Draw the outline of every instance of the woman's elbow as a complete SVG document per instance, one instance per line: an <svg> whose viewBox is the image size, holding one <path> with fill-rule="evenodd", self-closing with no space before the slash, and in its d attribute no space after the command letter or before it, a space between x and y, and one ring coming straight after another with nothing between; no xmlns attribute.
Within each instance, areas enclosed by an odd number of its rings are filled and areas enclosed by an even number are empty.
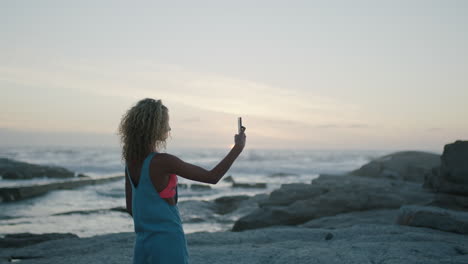
<svg viewBox="0 0 468 264"><path fill-rule="evenodd" d="M216 185L219 181L219 179L213 179L208 183L211 184Z"/></svg>
<svg viewBox="0 0 468 264"><path fill-rule="evenodd" d="M212 172L210 172L209 175L208 179L209 179L207 183L215 185L219 182L220 178Z"/></svg>

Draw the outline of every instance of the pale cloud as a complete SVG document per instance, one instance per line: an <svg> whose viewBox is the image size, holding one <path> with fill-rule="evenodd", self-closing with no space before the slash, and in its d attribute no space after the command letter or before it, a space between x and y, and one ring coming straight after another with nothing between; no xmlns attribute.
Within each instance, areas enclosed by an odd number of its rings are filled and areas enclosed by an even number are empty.
<svg viewBox="0 0 468 264"><path fill-rule="evenodd" d="M247 80L242 80L217 74L192 71L173 65L161 65L145 62L138 62L119 64L107 63L95 64L76 64L64 66L57 64L50 64L45 67L32 69L25 67L0 67L0 80L37 87L55 87L59 89L67 89L83 91L100 97L121 97L134 100L138 100L145 97L161 98L165 101L177 104L185 104L199 109L235 115L248 115L277 120L286 120L310 124L318 124L326 122L343 123L360 122L359 107L306 91L298 92L291 89L276 87L259 82Z"/></svg>
<svg viewBox="0 0 468 264"><path fill-rule="evenodd" d="M442 127L432 127L430 128L429 128L425 131L432 132L439 132L445 129L441 128Z"/></svg>

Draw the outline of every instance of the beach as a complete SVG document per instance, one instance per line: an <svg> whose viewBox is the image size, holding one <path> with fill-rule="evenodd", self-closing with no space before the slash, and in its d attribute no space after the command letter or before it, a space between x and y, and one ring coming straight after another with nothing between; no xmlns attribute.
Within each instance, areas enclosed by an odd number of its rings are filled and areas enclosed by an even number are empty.
<svg viewBox="0 0 468 264"><path fill-rule="evenodd" d="M312 155L303 156L304 164L296 164L296 170L286 170L288 162L282 163L272 158L268 159L280 168L275 171L272 166L262 173L273 181L269 182L262 178L235 178L248 167L247 163L262 164L261 154L250 154L240 170L232 169L230 180L224 181L225 189L186 186L180 188L181 194L185 191L192 194L181 198L178 205L185 225L192 231L186 231L191 263L468 263L468 212L467 171L463 162L468 155L468 143L460 141L445 145L443 153L415 151L402 151L396 152L353 155L349 154L339 165L336 160L327 165L323 165L320 172L310 161ZM0 258L3 264L16 261L23 263L130 263L132 258L135 234L130 229L119 232L101 231L97 234L54 231L51 227L47 232L32 232L28 230L3 234ZM73 221L86 216L90 218L102 214L107 218L118 217L131 221L121 207L107 204L108 208L101 211L88 208L75 213L63 213ZM267 182L265 187L253 186L233 187L233 181L247 184ZM44 198L63 189L40 197L2 204L2 206ZM116 181L93 186L113 186L122 182ZM350 160L360 160L361 165L351 164ZM39 235L17 235L24 232L35 233ZM259 166L252 166L251 171L259 170ZM73 191L89 188L81 186ZM1 219L4 223L13 219Z"/></svg>

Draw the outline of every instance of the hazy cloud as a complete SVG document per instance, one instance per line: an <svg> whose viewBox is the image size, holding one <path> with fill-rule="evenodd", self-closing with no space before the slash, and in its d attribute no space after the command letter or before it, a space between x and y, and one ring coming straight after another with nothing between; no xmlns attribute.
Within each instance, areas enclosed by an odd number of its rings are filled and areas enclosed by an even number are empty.
<svg viewBox="0 0 468 264"><path fill-rule="evenodd" d="M432 128L428 128L427 131L430 132L434 132L441 131L444 129L440 127L430 127Z"/></svg>

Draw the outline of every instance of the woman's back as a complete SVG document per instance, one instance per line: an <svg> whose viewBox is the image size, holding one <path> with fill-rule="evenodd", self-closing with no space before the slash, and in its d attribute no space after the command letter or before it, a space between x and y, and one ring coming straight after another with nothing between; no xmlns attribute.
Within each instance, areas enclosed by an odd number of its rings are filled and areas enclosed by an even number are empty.
<svg viewBox="0 0 468 264"><path fill-rule="evenodd" d="M136 187L127 167L127 173L132 189L132 212L136 236L134 252L134 263L188 263L188 251L182 224L177 205L172 205L160 197L151 180L150 173L150 166L152 158L159 153L153 152L147 156L142 165L139 179Z"/></svg>

